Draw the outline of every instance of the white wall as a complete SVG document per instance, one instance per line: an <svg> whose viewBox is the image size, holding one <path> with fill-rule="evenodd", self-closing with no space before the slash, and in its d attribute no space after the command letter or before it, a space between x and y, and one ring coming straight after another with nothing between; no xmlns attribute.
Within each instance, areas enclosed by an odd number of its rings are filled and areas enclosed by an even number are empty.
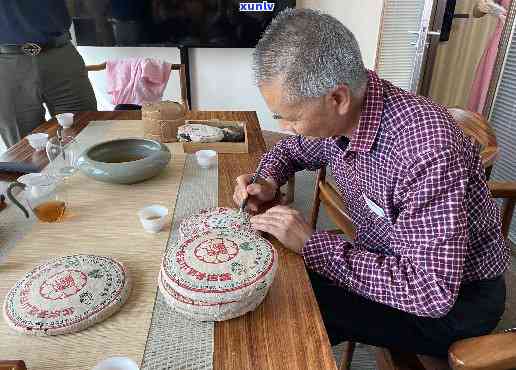
<svg viewBox="0 0 516 370"><path fill-rule="evenodd" d="M192 108L202 110L256 110L263 129L276 130L277 126L253 82L252 73L250 66L251 62L252 49L190 49ZM382 5L383 0L297 0L298 7L314 8L333 15L354 32L360 45L366 66L370 69L374 67ZM79 47L78 49L87 64L96 64L111 59L140 56L160 59L175 63L179 63L179 51L175 48L126 48L96 47ZM105 72L90 72L90 76L97 98L100 110L112 110L112 105L106 91ZM179 99L179 86L176 73L164 92L164 99Z"/></svg>
<svg viewBox="0 0 516 370"><path fill-rule="evenodd" d="M383 5L383 0L297 0L297 7L317 9L334 16L353 32L360 46L364 61L367 68L373 69L375 61L380 24L381 16Z"/></svg>

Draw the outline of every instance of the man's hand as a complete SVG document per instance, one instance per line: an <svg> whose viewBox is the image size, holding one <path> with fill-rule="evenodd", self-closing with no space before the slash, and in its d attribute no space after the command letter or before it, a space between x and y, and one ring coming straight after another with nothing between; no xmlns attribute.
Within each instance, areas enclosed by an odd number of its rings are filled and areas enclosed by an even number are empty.
<svg viewBox="0 0 516 370"><path fill-rule="evenodd" d="M252 217L250 221L253 228L270 234L280 241L284 246L297 253L301 254L304 244L312 235L314 231L305 220L299 211L293 209L285 206L277 206L271 208L263 214Z"/></svg>
<svg viewBox="0 0 516 370"><path fill-rule="evenodd" d="M253 176L252 174L240 175L236 180L237 184L234 191L233 200L239 208L246 197L249 197L246 208L252 212L257 212L261 204L272 201L275 197L279 187L273 179L261 179L256 183L249 185Z"/></svg>

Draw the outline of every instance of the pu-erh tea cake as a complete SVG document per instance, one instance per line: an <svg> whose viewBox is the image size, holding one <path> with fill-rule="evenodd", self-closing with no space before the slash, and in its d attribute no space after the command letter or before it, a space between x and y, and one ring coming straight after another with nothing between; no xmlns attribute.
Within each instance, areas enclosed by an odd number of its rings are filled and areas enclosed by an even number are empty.
<svg viewBox="0 0 516 370"><path fill-rule="evenodd" d="M5 299L3 309L4 318L12 329L30 335L55 335L76 332L84 329L107 318L118 310L126 301L130 292L131 282L126 269L123 264L109 257L90 255L74 255L54 259L40 265L28 273L11 288Z"/></svg>
<svg viewBox="0 0 516 370"><path fill-rule="evenodd" d="M273 280L277 266L277 252L267 240L250 231L226 229L198 234L177 243L175 247L169 249L165 255L162 263L160 288L169 303L178 311L192 318L204 321L220 321L239 316L257 307L264 298Z"/></svg>
<svg viewBox="0 0 516 370"><path fill-rule="evenodd" d="M198 213L185 218L180 224L179 229L179 236L181 240L186 239L198 234L213 230L236 229L242 229L252 231L250 224L250 215L246 212L241 212L236 209L224 207L213 207L215 208L201 209Z"/></svg>
<svg viewBox="0 0 516 370"><path fill-rule="evenodd" d="M242 305L239 301L219 302L213 302L191 299L184 296L175 291L164 279L160 271L159 278L159 288L163 295L167 303L180 313L196 321L222 321L238 317L246 313L254 310L263 300L267 292L266 289L262 289L261 294L256 294L255 298L249 301L247 305Z"/></svg>
<svg viewBox="0 0 516 370"><path fill-rule="evenodd" d="M221 142L224 138L224 131L220 128L212 126L201 124L187 124L180 126L177 130L177 137L178 141L187 142L208 143Z"/></svg>

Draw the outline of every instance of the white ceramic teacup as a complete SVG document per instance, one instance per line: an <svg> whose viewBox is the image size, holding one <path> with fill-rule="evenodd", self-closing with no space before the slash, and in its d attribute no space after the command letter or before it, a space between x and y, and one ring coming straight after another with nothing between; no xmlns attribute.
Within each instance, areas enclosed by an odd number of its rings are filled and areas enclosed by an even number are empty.
<svg viewBox="0 0 516 370"><path fill-rule="evenodd" d="M167 221L168 210L166 207L159 205L152 205L141 209L138 213L139 217L143 227L147 232L152 233L157 233L162 230L165 225Z"/></svg>
<svg viewBox="0 0 516 370"><path fill-rule="evenodd" d="M112 357L104 360L100 362L95 366L93 370L139 370L138 365L134 361L127 357Z"/></svg>
<svg viewBox="0 0 516 370"><path fill-rule="evenodd" d="M33 148L38 151L38 150L42 150L45 149L48 139L48 134L44 133L34 133L36 134L31 134L27 136L27 139L32 148Z"/></svg>
<svg viewBox="0 0 516 370"><path fill-rule="evenodd" d="M213 150L200 150L195 153L197 161L200 167L207 168L214 166L216 163L217 156L217 152Z"/></svg>
<svg viewBox="0 0 516 370"><path fill-rule="evenodd" d="M72 126L73 124L73 120L74 114L72 113L60 113L62 114L58 114L55 116L59 124L64 128L68 128Z"/></svg>

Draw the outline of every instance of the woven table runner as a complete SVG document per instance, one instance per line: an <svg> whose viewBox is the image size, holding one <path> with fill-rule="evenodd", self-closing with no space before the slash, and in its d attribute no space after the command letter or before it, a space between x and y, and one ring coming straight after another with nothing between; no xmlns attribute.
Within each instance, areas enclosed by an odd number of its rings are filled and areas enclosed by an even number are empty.
<svg viewBox="0 0 516 370"><path fill-rule="evenodd" d="M213 368L213 348L214 326L213 322L198 322L190 320L175 311L167 305L163 296L158 290L152 321L142 366L144 370L178 369L201 370ZM181 220L203 208L217 207L218 197L218 174L217 165L209 169L201 169L196 162L195 156L187 155L181 186L176 202L176 206L172 223L172 228L167 248L174 248L178 235L178 228Z"/></svg>
<svg viewBox="0 0 516 370"><path fill-rule="evenodd" d="M170 144L172 160L167 168L155 178L134 185L114 185L95 181L78 172L68 180L67 215L62 222L47 224L25 220L20 211L11 205L2 212L1 242L0 247L4 256L0 264L0 300L2 304L8 290L28 271L32 270L35 266L56 256L79 254L96 254L114 257L126 265L133 279L133 288L128 300L120 311L105 321L78 333L51 337L36 337L17 334L7 327L6 321L0 318L0 359L23 359L29 369L90 370L103 358L120 355L129 357L140 364L142 360L156 296L158 273L169 235L169 229L155 235L144 232L136 212L148 204L163 204L173 212L183 172L185 156L179 144ZM82 147L106 140L123 137L142 137L141 121L99 121L90 123L76 138ZM15 226L13 230L4 228L8 224Z"/></svg>

